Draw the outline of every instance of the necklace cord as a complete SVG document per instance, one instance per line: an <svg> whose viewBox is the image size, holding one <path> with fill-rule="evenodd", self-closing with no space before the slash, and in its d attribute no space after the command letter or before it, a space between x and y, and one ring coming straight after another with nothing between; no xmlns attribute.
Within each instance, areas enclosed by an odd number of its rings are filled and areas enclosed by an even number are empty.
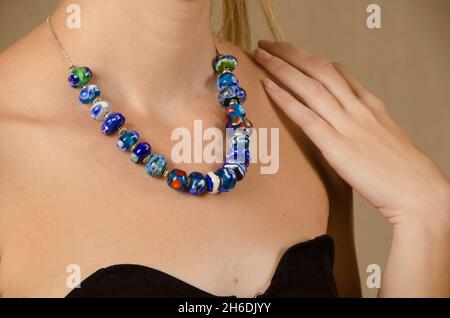
<svg viewBox="0 0 450 318"><path fill-rule="evenodd" d="M49 15L46 21L53 36L57 44L60 51L64 57L65 60L69 67L69 69L71 69L75 67L75 65L65 50L60 40L55 31L51 22L52 17L53 16Z"/></svg>
<svg viewBox="0 0 450 318"><path fill-rule="evenodd" d="M55 31L51 21L52 17L52 15L51 15L47 17L46 21L49 28L57 44L59 49L63 56L70 70L71 69L75 67L75 65L68 54L67 53L58 36ZM215 48L216 56L218 56L222 55L217 47L216 43L214 46Z"/></svg>

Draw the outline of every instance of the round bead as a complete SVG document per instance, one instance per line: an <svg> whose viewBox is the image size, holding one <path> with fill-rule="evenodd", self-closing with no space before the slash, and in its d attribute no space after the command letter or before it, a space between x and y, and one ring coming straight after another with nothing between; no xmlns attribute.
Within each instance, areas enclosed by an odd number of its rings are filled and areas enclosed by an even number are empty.
<svg viewBox="0 0 450 318"><path fill-rule="evenodd" d="M185 171L178 169L175 169L171 170L167 178L167 182L170 187L177 190L184 190L187 188L188 184L188 178Z"/></svg>
<svg viewBox="0 0 450 318"><path fill-rule="evenodd" d="M232 137L230 141L233 148L248 149L250 145L250 137L246 135L242 135L238 134Z"/></svg>
<svg viewBox="0 0 450 318"><path fill-rule="evenodd" d="M253 132L253 125L250 120L244 117L236 117L227 121L226 126L227 129L234 129L234 134L237 135L245 135L250 136Z"/></svg>
<svg viewBox="0 0 450 318"><path fill-rule="evenodd" d="M91 118L97 120L103 120L107 114L111 112L113 110L112 109L109 103L105 101L99 101L95 103L94 103L90 110Z"/></svg>
<svg viewBox="0 0 450 318"><path fill-rule="evenodd" d="M240 104L232 104L226 108L225 111L226 116L230 121L232 118L241 117L245 117L245 111L244 107Z"/></svg>
<svg viewBox="0 0 450 318"><path fill-rule="evenodd" d="M98 97L100 96L100 89L97 85L91 84L86 86L80 91L79 98L80 102L84 104L88 104L92 102Z"/></svg>
<svg viewBox="0 0 450 318"><path fill-rule="evenodd" d="M219 193L219 188L222 182L220 177L216 174L213 172L209 172L205 177L206 184L206 188L209 193L215 194Z"/></svg>
<svg viewBox="0 0 450 318"><path fill-rule="evenodd" d="M71 86L75 88L79 88L84 86L89 83L89 82L93 75L91 70L87 67L75 67L73 68L72 68L69 75L68 80Z"/></svg>
<svg viewBox="0 0 450 318"><path fill-rule="evenodd" d="M247 171L247 167L244 164L237 162L233 163L225 163L223 167L234 171L236 175L237 179L237 181L241 181L246 175Z"/></svg>
<svg viewBox="0 0 450 318"><path fill-rule="evenodd" d="M243 125L244 124L243 119L242 117L236 117L227 121L225 127L227 128L231 128L235 129Z"/></svg>
<svg viewBox="0 0 450 318"><path fill-rule="evenodd" d="M135 148L133 150L130 157L131 161L132 161L137 164L142 162L146 156L150 154L151 152L151 147L149 143L145 142L140 142L142 143L137 144Z"/></svg>
<svg viewBox="0 0 450 318"><path fill-rule="evenodd" d="M117 143L118 148L123 151L129 150L138 140L140 136L138 132L134 131L128 131L121 135L118 140Z"/></svg>
<svg viewBox="0 0 450 318"><path fill-rule="evenodd" d="M111 135L115 133L119 128L125 124L125 117L120 113L114 113L107 116L102 126L102 133L106 135Z"/></svg>
<svg viewBox="0 0 450 318"><path fill-rule="evenodd" d="M150 157L146 165L145 169L147 173L148 174L155 177L162 177L167 169L168 163L167 159L164 155L157 153L153 153Z"/></svg>
<svg viewBox="0 0 450 318"><path fill-rule="evenodd" d="M226 160L224 160L228 163L242 163L246 165L248 168L250 161L250 153L249 149L244 149L233 147L233 148L228 150L226 154Z"/></svg>
<svg viewBox="0 0 450 318"><path fill-rule="evenodd" d="M206 182L204 177L201 173L197 172L193 172L189 174L189 183L188 188L189 192L193 195L199 195L205 192L206 188Z"/></svg>
<svg viewBox="0 0 450 318"><path fill-rule="evenodd" d="M214 173L217 175L221 178L222 182L219 188L220 193L221 192L228 192L232 190L235 186L237 181L237 176L233 169L221 168Z"/></svg>
<svg viewBox="0 0 450 318"><path fill-rule="evenodd" d="M213 63L213 67L216 72L220 74L227 70L231 72L235 70L237 66L238 63L237 58L231 55L218 55L215 59Z"/></svg>
<svg viewBox="0 0 450 318"><path fill-rule="evenodd" d="M227 86L221 90L218 96L218 100L222 105L227 106L231 103L234 102L241 104L243 104L246 100L247 96L246 91L242 88L238 86Z"/></svg>
<svg viewBox="0 0 450 318"><path fill-rule="evenodd" d="M229 86L237 86L238 84L238 80L236 76L232 73L227 72L220 75L217 80L217 86L219 90L220 91L226 87Z"/></svg>

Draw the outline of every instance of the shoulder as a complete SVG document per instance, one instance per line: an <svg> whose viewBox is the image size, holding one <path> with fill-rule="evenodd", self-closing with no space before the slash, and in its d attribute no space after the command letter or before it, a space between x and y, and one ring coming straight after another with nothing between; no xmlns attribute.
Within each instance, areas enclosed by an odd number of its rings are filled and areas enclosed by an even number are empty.
<svg viewBox="0 0 450 318"><path fill-rule="evenodd" d="M19 121L28 121L43 115L51 113L50 105L51 97L50 91L53 84L58 85L58 81L59 59L55 48L51 40L51 35L46 32L45 25L41 24L29 33L9 47L0 53L0 119L3 124L10 124ZM44 113L42 107L45 103L46 107ZM55 95L52 97L59 97Z"/></svg>
<svg viewBox="0 0 450 318"><path fill-rule="evenodd" d="M37 140L48 135L53 123L58 122L62 116L62 110L57 107L59 101L62 97L59 87L64 86L65 82L60 80L58 72L61 66L51 41L42 24L8 48L0 53L0 143L1 147L0 154L0 197L0 201L4 202L6 195L17 178L26 168L21 165L26 158L31 159L39 146L32 144Z"/></svg>

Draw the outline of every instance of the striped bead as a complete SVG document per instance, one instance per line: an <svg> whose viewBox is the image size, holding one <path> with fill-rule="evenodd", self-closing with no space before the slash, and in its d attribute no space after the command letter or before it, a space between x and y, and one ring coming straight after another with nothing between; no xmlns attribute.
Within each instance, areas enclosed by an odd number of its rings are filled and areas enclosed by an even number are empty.
<svg viewBox="0 0 450 318"><path fill-rule="evenodd" d="M140 142L142 143L137 144L132 151L130 158L133 162L137 164L142 163L145 157L151 153L151 147L149 143L145 142Z"/></svg>
<svg viewBox="0 0 450 318"><path fill-rule="evenodd" d="M249 149L245 149L233 147L234 148L229 149L226 154L226 161L224 162L231 163L241 163L248 167L250 163L250 153Z"/></svg>
<svg viewBox="0 0 450 318"><path fill-rule="evenodd" d="M225 163L223 167L234 171L236 175L237 179L237 181L241 181L246 176L247 172L247 168L244 164L237 162L233 162L235 163Z"/></svg>
<svg viewBox="0 0 450 318"><path fill-rule="evenodd" d="M231 146L234 148L248 149L250 145L250 137L247 135L242 134L237 134L232 137L231 138L230 143L231 141Z"/></svg>
<svg viewBox="0 0 450 318"><path fill-rule="evenodd" d="M188 178L185 171L178 169L175 169L171 170L167 178L167 182L170 187L176 190L184 190L187 188L188 184Z"/></svg>
<svg viewBox="0 0 450 318"><path fill-rule="evenodd" d="M111 135L115 133L119 128L125 124L125 117L120 113L114 113L107 116L102 126L102 133L106 135Z"/></svg>
<svg viewBox="0 0 450 318"><path fill-rule="evenodd" d="M79 95L79 99L82 104L88 104L92 102L98 97L100 96L100 89L97 85L93 84L91 84L86 86L81 90Z"/></svg>
<svg viewBox="0 0 450 318"><path fill-rule="evenodd" d="M206 174L205 178L207 191L210 193L215 194L219 193L219 188L222 182L219 176L213 172L210 172Z"/></svg>
<svg viewBox="0 0 450 318"><path fill-rule="evenodd" d="M140 136L138 132L134 131L130 131L123 133L119 138L117 142L117 146L120 150L125 151L129 150L138 140Z"/></svg>
<svg viewBox="0 0 450 318"><path fill-rule="evenodd" d="M107 114L111 113L112 109L109 103L105 101L97 101L99 102L94 103L90 110L91 118L97 120L103 120Z"/></svg>
<svg viewBox="0 0 450 318"><path fill-rule="evenodd" d="M228 192L232 190L235 186L237 181L237 177L233 169L221 168L214 173L219 176L222 182L221 183L219 187L219 191L222 192Z"/></svg>

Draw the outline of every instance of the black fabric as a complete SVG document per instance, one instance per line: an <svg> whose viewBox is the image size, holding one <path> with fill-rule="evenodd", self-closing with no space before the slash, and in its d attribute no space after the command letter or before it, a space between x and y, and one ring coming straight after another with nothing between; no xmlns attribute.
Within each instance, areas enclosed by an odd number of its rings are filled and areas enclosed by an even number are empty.
<svg viewBox="0 0 450 318"><path fill-rule="evenodd" d="M275 271L268 289L256 297L300 297L304 298L327 297L338 297L332 270L334 257L334 244L332 238L326 234L312 240L296 244L288 249L283 255ZM209 297L218 297L189 284L177 278L155 269L139 265L121 264L101 269L90 276L81 283L81 288L75 288L65 297L70 298L97 298L116 297L125 298L132 297L141 298L152 297L163 298L184 297L188 298ZM225 297L235 297L233 294Z"/></svg>

